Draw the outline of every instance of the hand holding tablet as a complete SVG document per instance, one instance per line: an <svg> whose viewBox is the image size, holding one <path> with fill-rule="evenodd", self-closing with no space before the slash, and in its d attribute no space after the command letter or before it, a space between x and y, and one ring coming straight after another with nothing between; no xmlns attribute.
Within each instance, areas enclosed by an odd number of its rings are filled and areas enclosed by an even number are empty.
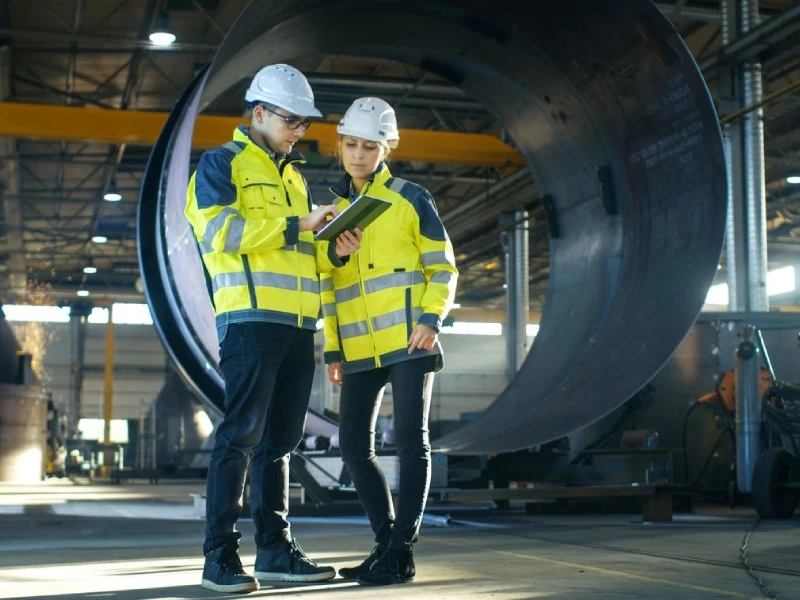
<svg viewBox="0 0 800 600"><path fill-rule="evenodd" d="M331 241L335 239L345 231L353 232L357 229L363 230L391 206L390 202L373 197L365 195L359 198L315 234L315 239L319 241Z"/></svg>

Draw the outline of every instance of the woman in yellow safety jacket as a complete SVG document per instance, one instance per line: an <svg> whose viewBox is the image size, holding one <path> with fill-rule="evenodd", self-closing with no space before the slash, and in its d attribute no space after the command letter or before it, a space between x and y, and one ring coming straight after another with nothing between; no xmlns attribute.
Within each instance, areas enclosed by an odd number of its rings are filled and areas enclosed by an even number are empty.
<svg viewBox="0 0 800 600"><path fill-rule="evenodd" d="M339 124L339 147L346 176L332 191L341 210L364 193L391 203L391 207L364 229L359 250L320 279L326 343L325 356L331 382L341 385L339 446L375 535L376 546L366 560L356 567L340 569L340 575L366 585L387 585L411 580L416 573L411 550L417 540L430 481L430 446L428 436L428 418L434 373L443 367L442 350L437 338L440 325L452 306L456 289L457 273L452 245L438 215L433 199L426 188L392 175L384 161L400 139L393 107L379 98L360 98L353 103ZM374 444L376 420L385 385L391 380L394 411L394 434L400 465L399 500L396 514L384 475L376 459Z"/></svg>

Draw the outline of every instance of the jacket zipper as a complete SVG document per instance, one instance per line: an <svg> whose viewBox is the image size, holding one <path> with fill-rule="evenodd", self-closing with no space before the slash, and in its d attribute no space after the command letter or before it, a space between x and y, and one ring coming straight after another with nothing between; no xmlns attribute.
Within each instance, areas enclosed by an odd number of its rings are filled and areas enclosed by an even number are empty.
<svg viewBox="0 0 800 600"><path fill-rule="evenodd" d="M361 261L357 260L359 275L359 282L366 315L366 319L369 333L370 333L370 340L373 347L374 358L376 363L376 367L380 369L381 365L380 356L375 345L375 336L371 321L371 315L368 307L366 291L364 281L362 274Z"/></svg>
<svg viewBox="0 0 800 600"><path fill-rule="evenodd" d="M247 284L252 309L258 309L257 300L257 295L256 297L254 282L252 276L252 272L249 261L249 256L245 253L242 258L243 267Z"/></svg>
<svg viewBox="0 0 800 600"><path fill-rule="evenodd" d="M286 201L292 216L298 216L292 204L286 184L283 180L283 173L287 165L297 161L303 163L304 161L298 158L292 159L284 158L277 166L273 161L265 152L265 157L267 161L277 168L281 182L283 185ZM302 328L303 317L302 300L302 278L300 274L299 261L298 244L296 244L294 249L295 261L295 267L297 275L298 311L298 327ZM251 300L255 309L255 300L254 287L252 287L252 276L249 267L249 262L245 261L245 269L246 277L250 286ZM264 150L256 144L259 149Z"/></svg>
<svg viewBox="0 0 800 600"><path fill-rule="evenodd" d="M374 268L374 241L373 236L369 235L369 245L368 252L369 268ZM368 181L362 190L362 195L365 194L371 185L371 181Z"/></svg>
<svg viewBox="0 0 800 600"><path fill-rule="evenodd" d="M371 320L371 315L368 307L367 298L363 274L361 266L360 255L357 260L359 275L359 279L367 320L368 329L370 333L370 338L373 348L374 356L377 368L381 368L381 360L375 344L375 336ZM370 235L369 244L369 249L367 257L368 263L368 269L373 269L372 256L372 238ZM371 182L367 182L361 191L360 195L365 194L370 186Z"/></svg>
<svg viewBox="0 0 800 600"><path fill-rule="evenodd" d="M412 334L414 326L413 321L413 313L411 305L411 293L412 291L410 287L407 287L405 291L405 296L407 327L407 336L409 340Z"/></svg>
<svg viewBox="0 0 800 600"><path fill-rule="evenodd" d="M361 259L361 251L356 252L355 260L358 271L360 289L365 311L367 324L370 335L370 339L373 349L373 354L377 368L381 368L381 363L380 356L375 345L375 339L374 332L371 321L371 317L367 302L367 296L362 272ZM344 198L331 188L328 189L338 198L342 200L349 200L349 198ZM370 183L369 181L362 190L362 194L364 194ZM340 350L343 356L343 346L340 339Z"/></svg>
<svg viewBox="0 0 800 600"><path fill-rule="evenodd" d="M303 320L302 277L300 273L299 256L298 250L299 242L299 230L298 232L298 240L293 251L297 284L298 302L298 319L297 324L298 328L302 328ZM287 186L283 179L283 172L287 164L291 162L284 159L280 164L279 169L279 175L283 184L286 200L292 216L299 216L293 206L289 195Z"/></svg>

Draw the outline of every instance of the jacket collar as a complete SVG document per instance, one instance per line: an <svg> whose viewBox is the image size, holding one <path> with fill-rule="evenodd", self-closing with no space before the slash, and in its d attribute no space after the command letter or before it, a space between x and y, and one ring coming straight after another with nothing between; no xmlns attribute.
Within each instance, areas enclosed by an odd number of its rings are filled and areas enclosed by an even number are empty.
<svg viewBox="0 0 800 600"><path fill-rule="evenodd" d="M350 197L350 193L352 177L346 173L341 179L329 189L340 198L347 199ZM387 165L383 161L378 167L369 180L369 183L373 185L384 185L392 176Z"/></svg>
<svg viewBox="0 0 800 600"><path fill-rule="evenodd" d="M233 141L238 142L242 142L248 145L252 145L260 151L266 154L271 161L276 165L280 164L281 160L285 159L286 163L298 161L304 161L305 157L298 151L294 148L288 155L278 154L270 149L262 147L253 140L249 135L249 127L245 125L240 125L233 131Z"/></svg>

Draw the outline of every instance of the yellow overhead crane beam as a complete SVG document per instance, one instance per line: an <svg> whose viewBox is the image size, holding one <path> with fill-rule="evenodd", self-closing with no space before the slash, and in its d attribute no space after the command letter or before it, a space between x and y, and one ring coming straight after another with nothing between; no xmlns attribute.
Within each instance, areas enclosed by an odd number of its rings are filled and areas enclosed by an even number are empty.
<svg viewBox="0 0 800 600"><path fill-rule="evenodd" d="M150 146L155 143L167 118L168 113L19 103L0 103L0 137L7 137L50 141L91 142ZM424 130L401 129L402 144L392 153L395 160L508 168L512 170L524 165L523 156L494 136L486 134L458 133ZM197 118L192 145L197 148L212 148L231 140L233 131L237 125L247 121L241 118L202 115ZM302 143L316 142L318 151L328 155L334 155L337 135L335 123L314 122L303 139Z"/></svg>

